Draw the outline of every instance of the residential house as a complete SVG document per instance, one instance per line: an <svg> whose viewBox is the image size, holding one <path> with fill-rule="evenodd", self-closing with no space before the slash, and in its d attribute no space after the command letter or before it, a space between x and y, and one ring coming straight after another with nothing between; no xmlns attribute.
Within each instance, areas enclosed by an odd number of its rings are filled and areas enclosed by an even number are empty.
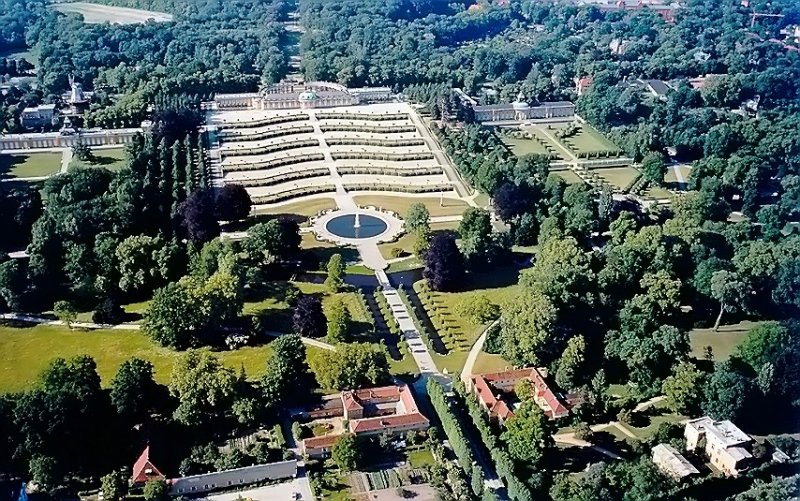
<svg viewBox="0 0 800 501"><path fill-rule="evenodd" d="M166 478L152 462L150 456L150 447L149 445L144 448L142 453L135 463L132 470L132 477L131 481L134 486L141 486L151 480L164 480Z"/></svg>
<svg viewBox="0 0 800 501"><path fill-rule="evenodd" d="M686 439L686 450L694 452L703 449L711 464L727 476L736 476L750 465L753 457L750 451L754 440L728 420L716 421L707 416L687 421L684 434Z"/></svg>

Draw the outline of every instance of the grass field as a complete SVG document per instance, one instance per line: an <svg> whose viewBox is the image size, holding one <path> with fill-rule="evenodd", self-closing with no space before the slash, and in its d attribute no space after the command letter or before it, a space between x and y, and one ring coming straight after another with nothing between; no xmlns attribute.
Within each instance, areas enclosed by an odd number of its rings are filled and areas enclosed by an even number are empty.
<svg viewBox="0 0 800 501"><path fill-rule="evenodd" d="M560 177L565 180L567 184L580 184L584 182L576 173L571 170L567 170L551 171Z"/></svg>
<svg viewBox="0 0 800 501"><path fill-rule="evenodd" d="M709 345L712 349L712 354L715 361L727 360L734 351L736 347L746 336L748 332L759 324L758 322L744 321L736 324L720 326L719 331L715 332L711 328L703 329L694 329L689 333L691 349L691 356L698 359L703 359L704 355L704 348Z"/></svg>
<svg viewBox="0 0 800 501"><path fill-rule="evenodd" d="M354 202L360 206L373 206L392 211L398 214L401 218L404 217L411 204L418 203L423 203L429 210L431 217L448 216L454 216L461 215L467 209L468 204L462 200L444 197L444 206L440 205L440 198L436 197L408 197L365 195L353 196Z"/></svg>
<svg viewBox="0 0 800 501"><path fill-rule="evenodd" d="M84 21L90 24L99 24L107 22L114 24L133 24L144 23L151 19L157 22L167 22L172 21L173 16L167 13L120 7L96 4L85 2L74 2L72 3L64 3L52 4L52 7L62 13L75 13L83 15Z"/></svg>
<svg viewBox="0 0 800 501"><path fill-rule="evenodd" d="M415 283L414 288L423 304L427 314L443 341L448 351L446 354L431 353L440 369L446 369L451 373L457 373L463 368L469 349L487 325L475 323L460 312L458 307L471 297L483 295L489 298L492 302L501 306L509 301L519 293L520 287L517 283L519 270L515 267L509 267L489 273L477 273L469 275L465 291L448 293L439 292L421 293L423 281Z"/></svg>
<svg viewBox="0 0 800 501"><path fill-rule="evenodd" d="M378 246L381 253L385 259L390 259L396 257L391 255L394 248L400 248L408 255L412 254L414 242L416 238L414 234L410 233L406 233L395 242L391 242L379 244ZM447 222L443 223L434 223L430 225L433 232L448 230L454 230L458 228L460 222Z"/></svg>
<svg viewBox="0 0 800 501"><path fill-rule="evenodd" d="M618 147L601 133L588 124L582 124L579 130L575 135L563 140L566 143L574 150L579 153L605 151L616 152L620 151Z"/></svg>
<svg viewBox="0 0 800 501"><path fill-rule="evenodd" d="M687 164L676 164L672 165L669 165L664 181L671 189L685 189L685 183L687 183L691 174L691 165ZM679 171L683 179L683 185L679 182L676 171Z"/></svg>
<svg viewBox="0 0 800 501"><path fill-rule="evenodd" d="M512 364L507 361L500 355L486 353L482 351L477 358L473 368L473 373L477 374L495 371L500 371L512 367Z"/></svg>
<svg viewBox="0 0 800 501"><path fill-rule="evenodd" d="M279 206L260 208L254 211L254 215L284 215L299 216L306 219L319 213L320 211L334 209L337 207L333 198L316 198L311 200L291 203Z"/></svg>
<svg viewBox="0 0 800 501"><path fill-rule="evenodd" d="M124 168L127 164L126 154L124 148L117 148L113 149L97 149L93 150L94 160L90 162L83 162L73 157L70 165L70 169L76 166L93 167L103 167L112 171L118 171Z"/></svg>
<svg viewBox="0 0 800 501"><path fill-rule="evenodd" d="M610 184L622 190L626 189L633 183L635 179L641 175L639 171L632 167L616 167L614 168L609 168L597 169L593 171L604 179Z"/></svg>
<svg viewBox="0 0 800 501"><path fill-rule="evenodd" d="M98 330L88 331L72 330L59 326L28 326L20 328L2 325L0 329L0 394L27 389L34 383L38 375L54 357L71 357L85 354L94 357L104 386L108 385L122 362L132 357L137 357L148 360L154 365L156 381L168 384L173 365L180 353L156 345L143 332L127 330ZM255 347L248 347L230 352L222 352L218 354L226 366L236 370L243 366L250 377L257 377L264 371L265 363L271 350L269 345Z"/></svg>
<svg viewBox="0 0 800 501"><path fill-rule="evenodd" d="M550 153L544 145L534 139L520 138L516 138L509 136L503 136L502 140L511 150L516 156L523 156L529 154L537 154L546 155Z"/></svg>
<svg viewBox="0 0 800 501"><path fill-rule="evenodd" d="M664 199L670 199L673 195L672 193L663 188L659 186L651 186L645 191L644 195L648 198L659 200Z"/></svg>
<svg viewBox="0 0 800 501"><path fill-rule="evenodd" d="M39 56L38 52L34 49L28 49L26 50L10 50L6 51L0 50L0 58L15 59L24 59L35 66L38 66L38 60Z"/></svg>
<svg viewBox="0 0 800 501"><path fill-rule="evenodd" d="M12 178L18 178L39 177L48 176L59 172L61 165L62 153L36 153L34 154L26 154L0 155L0 176Z"/></svg>
<svg viewBox="0 0 800 501"><path fill-rule="evenodd" d="M293 310L284 299L284 295L290 287L296 287L303 295L313 295L321 298L324 308L334 301L334 297L341 298L349 309L353 322L351 333L357 337L364 333L368 328L368 317L362 306L357 294L353 292L342 292L335 294L330 294L323 284L316 284L305 282L273 282L258 299L245 302L243 313L247 315L259 315L266 318L266 323L271 331L284 332L292 332L291 319Z"/></svg>

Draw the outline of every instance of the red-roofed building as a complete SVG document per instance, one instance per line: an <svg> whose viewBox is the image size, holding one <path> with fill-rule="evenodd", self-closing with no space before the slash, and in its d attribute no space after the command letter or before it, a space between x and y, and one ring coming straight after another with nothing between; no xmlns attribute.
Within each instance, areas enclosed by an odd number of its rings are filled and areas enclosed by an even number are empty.
<svg viewBox="0 0 800 501"><path fill-rule="evenodd" d="M476 375L471 378L471 388L480 403L488 412L491 419L498 420L501 424L515 415L508 402L515 397L514 392L515 387L520 381L527 380L532 384L534 402L545 412L549 419L558 419L566 416L570 413L567 404L554 393L539 370L535 368L527 368L507 371L482 374Z"/></svg>
<svg viewBox="0 0 800 501"><path fill-rule="evenodd" d="M349 432L358 435L369 435L383 433L394 435L414 430L423 430L429 428L429 421L419 410L409 387L405 385L355 390L342 392L339 396L342 404L339 408L327 404L328 409L340 409L339 415L347 420ZM303 453L310 457L322 457L328 455L333 444L340 434L333 434L303 440ZM307 417L315 415L319 411L313 410L306 413ZM328 396L328 401L333 399Z"/></svg>
<svg viewBox="0 0 800 501"><path fill-rule="evenodd" d="M154 480L164 480L165 477L152 462L150 459L150 448L148 444L134 465L132 472L132 481L133 485L144 485L147 481Z"/></svg>

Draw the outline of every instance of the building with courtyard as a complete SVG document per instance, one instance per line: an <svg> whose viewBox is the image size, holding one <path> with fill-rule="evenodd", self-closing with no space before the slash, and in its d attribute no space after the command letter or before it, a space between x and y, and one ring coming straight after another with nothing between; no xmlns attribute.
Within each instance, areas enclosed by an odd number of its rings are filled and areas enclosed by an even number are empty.
<svg viewBox="0 0 800 501"><path fill-rule="evenodd" d="M524 94L520 93L514 102L483 105L479 104L460 89L454 89L454 93L461 107L470 108L474 116L475 121L483 123L504 122L521 122L533 120L562 121L568 122L575 120L575 105L567 101L541 102L532 104L526 101Z"/></svg>
<svg viewBox="0 0 800 501"><path fill-rule="evenodd" d="M302 413L298 417L310 421L333 418L339 420L340 431L317 437L309 438L302 441L302 452L309 457L322 457L327 456L336 440L344 433L351 433L358 436L367 436L381 434L394 436L411 431L420 431L429 428L429 421L420 411L408 385L398 385L348 391L324 397L321 404Z"/></svg>
<svg viewBox="0 0 800 501"><path fill-rule="evenodd" d="M550 419L559 419L569 415L570 407L578 404L577 397L572 395L560 397L552 390L546 381L542 370L534 368L523 368L514 370L481 374L476 375L471 378L471 389L481 406L488 412L490 419L503 424L514 415L514 410L519 404L519 400L515 392L517 385L524 381L531 383L532 397L534 401Z"/></svg>

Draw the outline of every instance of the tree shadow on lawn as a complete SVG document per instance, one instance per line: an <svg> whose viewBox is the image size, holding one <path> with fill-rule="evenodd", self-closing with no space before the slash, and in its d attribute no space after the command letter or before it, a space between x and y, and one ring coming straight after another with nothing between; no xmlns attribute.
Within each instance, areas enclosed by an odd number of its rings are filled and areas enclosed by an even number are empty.
<svg viewBox="0 0 800 501"><path fill-rule="evenodd" d="M576 473L583 471L590 465L596 463L613 461L613 459L590 447L572 446L558 446L556 452L554 460L552 464L553 471L559 472Z"/></svg>
<svg viewBox="0 0 800 501"><path fill-rule="evenodd" d="M474 271L467 274L465 283L463 287L459 289L459 292L467 292L476 290L502 288L518 284L520 271L524 266L513 265L509 266L500 267L491 270L485 269Z"/></svg>

